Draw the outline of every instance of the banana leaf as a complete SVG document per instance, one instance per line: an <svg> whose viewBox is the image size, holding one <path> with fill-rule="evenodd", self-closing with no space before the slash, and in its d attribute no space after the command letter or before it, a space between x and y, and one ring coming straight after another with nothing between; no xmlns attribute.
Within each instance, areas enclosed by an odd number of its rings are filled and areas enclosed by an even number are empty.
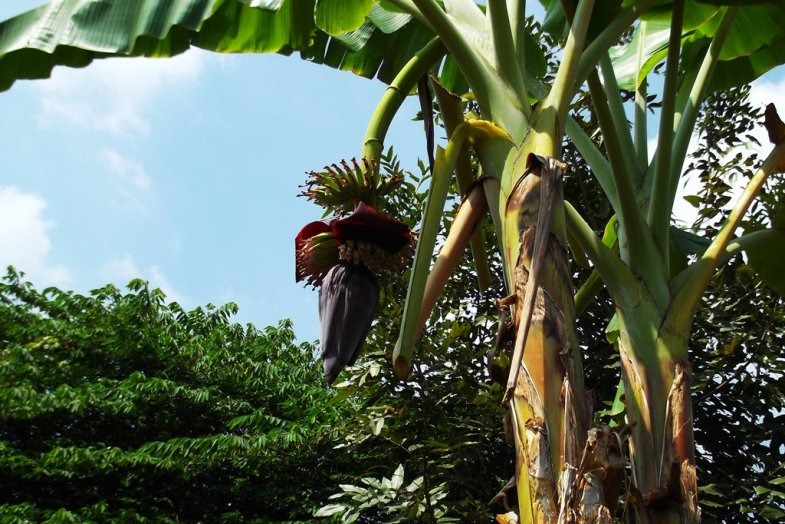
<svg viewBox="0 0 785 524"><path fill-rule="evenodd" d="M286 56L299 51L301 58L389 83L402 66L433 36L431 31L407 15L386 10L379 4L316 1L308 0L142 0L131 2L107 2L103 0L60 0L24 13L0 23L0 91L9 89L16 80L48 78L55 66L85 67L95 59L119 56L171 57L194 47L225 53L278 53ZM332 24L325 19L327 15L341 19ZM451 70L451 83L455 84L456 70ZM330 7L332 3L353 6Z"/></svg>

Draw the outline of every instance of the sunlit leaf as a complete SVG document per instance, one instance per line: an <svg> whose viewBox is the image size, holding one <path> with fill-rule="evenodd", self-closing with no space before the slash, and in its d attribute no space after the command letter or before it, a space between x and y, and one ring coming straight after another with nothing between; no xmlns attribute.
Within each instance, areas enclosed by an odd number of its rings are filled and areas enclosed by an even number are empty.
<svg viewBox="0 0 785 524"><path fill-rule="evenodd" d="M671 25L670 20L654 20L652 21L641 21L637 28L631 41L623 46L614 47L609 51L618 83L623 89L635 90L651 71L667 54L667 50Z"/></svg>
<svg viewBox="0 0 785 524"><path fill-rule="evenodd" d="M400 29L411 20L411 15L403 13L394 12L389 10L380 4L375 4L371 9L368 17L378 29L385 33L390 34Z"/></svg>
<svg viewBox="0 0 785 524"><path fill-rule="evenodd" d="M377 0L316 0L315 9L315 21L317 26L328 34L334 36L356 30L362 26L370 12L372 7L377 3Z"/></svg>
<svg viewBox="0 0 785 524"><path fill-rule="evenodd" d="M321 508L314 513L314 517L328 517L345 511L346 507L340 504L330 504Z"/></svg>
<svg viewBox="0 0 785 524"><path fill-rule="evenodd" d="M775 2L770 3L748 4L740 8L734 19L724 44L709 85L709 91L725 89L749 83L773 68L785 63L785 10ZM697 29L693 35L684 42L682 66L689 72L697 71L712 37L718 28L721 18L718 14Z"/></svg>
<svg viewBox="0 0 785 524"><path fill-rule="evenodd" d="M391 481L391 485L392 489L396 490L396 491L400 489L403 483L404 477L404 469L403 464L399 464L394 473Z"/></svg>
<svg viewBox="0 0 785 524"><path fill-rule="evenodd" d="M112 56L174 56L194 47L225 53L274 53L289 54L298 50L304 59L390 82L407 61L433 37L432 33L407 15L384 9L370 0L364 0L362 10L351 1L347 13L354 15L368 7L358 25L341 22L343 28L354 26L353 30L337 31L335 40L316 26L314 0L271 0L265 1L233 0L141 0L137 2L106 2L102 0L65 0L53 6L43 6L0 23L0 90L8 89L17 79L47 78L55 66L85 67L94 59ZM329 6L338 0L325 0Z"/></svg>

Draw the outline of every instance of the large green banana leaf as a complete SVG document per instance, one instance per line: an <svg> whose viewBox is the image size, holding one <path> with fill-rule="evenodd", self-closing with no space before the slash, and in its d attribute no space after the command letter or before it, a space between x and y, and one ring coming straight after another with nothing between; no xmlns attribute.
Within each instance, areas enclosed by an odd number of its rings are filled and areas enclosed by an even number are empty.
<svg viewBox="0 0 785 524"><path fill-rule="evenodd" d="M388 11L375 2L337 2L333 0L131 0L122 2L102 0L58 0L0 23L0 90L6 90L18 79L47 78L56 65L84 67L94 59L112 56L136 56L169 57L183 52L193 46L217 52L292 53L298 50L304 59L389 82L400 69L433 35L431 31L405 14Z"/></svg>
<svg viewBox="0 0 785 524"><path fill-rule="evenodd" d="M666 9L661 6L651 9L641 20L636 28L632 38L627 44L617 46L611 49L610 54L618 84L625 89L632 90L638 87L655 66L663 60L667 54L667 49L671 23L671 16L670 6ZM683 32L690 34L717 15L719 8L701 4L694 0L685 0L685 16L683 24Z"/></svg>
<svg viewBox="0 0 785 524"><path fill-rule="evenodd" d="M595 3L593 10L589 28L587 34L587 38L590 42L607 25L608 21L616 17L623 8L635 2L632 0L604 0ZM561 0L543 0L546 11L543 26L544 30L552 34L558 38L566 38L569 28L566 15ZM669 2L672 0L661 0L661 2Z"/></svg>
<svg viewBox="0 0 785 524"><path fill-rule="evenodd" d="M783 271L783 253L785 253L785 204L779 203L767 209L767 217L770 224L769 235L765 242L749 247L746 251L749 263L767 285L785 298L785 271ZM755 233L755 229L751 228L744 233Z"/></svg>
<svg viewBox="0 0 785 524"><path fill-rule="evenodd" d="M736 15L719 57L712 79L708 87L709 91L729 88L750 82L771 69L785 62L785 5L780 1L765 1L744 2ZM660 6L651 10L636 28L632 40L625 45L613 49L612 56L619 86L625 89L634 89L666 54L670 13ZM686 0L685 13L682 68L686 71L697 71L712 37L715 33L726 8L708 4L700 0ZM717 0L711 4L735 4L733 0Z"/></svg>
<svg viewBox="0 0 785 524"><path fill-rule="evenodd" d="M760 276L763 281L772 289L785 298L785 272L782 271L782 253L785 252L785 228L781 228L772 230L773 235L766 244L756 246L747 250L748 259L750 264Z"/></svg>
<svg viewBox="0 0 785 524"><path fill-rule="evenodd" d="M410 17L374 0L347 2L343 0L133 0L122 2L102 0L59 0L0 23L0 90L6 90L18 79L46 78L57 64L83 68L94 59L112 56L143 56L166 57L182 53L192 46L219 52L292 53L298 50L304 59L389 82L414 53L433 36L430 30ZM775 66L785 63L785 12L780 2L744 2L716 70L712 87L721 88L750 81ZM689 1L685 29L691 37L685 40L685 60L697 60L716 26L721 7ZM616 66L629 72L630 60L650 70L662 55L664 33L642 24L636 40L616 51ZM633 0L606 0L596 11L591 22L596 32L603 27L603 19L632 4ZM546 26L553 28L563 27L564 14L560 2L548 1ZM669 1L663 0L655 3L648 17L661 24L668 19ZM459 93L466 85L451 67L444 86ZM640 72L620 76L622 87L631 88L642 76ZM715 0L715 4L735 3L731 0Z"/></svg>

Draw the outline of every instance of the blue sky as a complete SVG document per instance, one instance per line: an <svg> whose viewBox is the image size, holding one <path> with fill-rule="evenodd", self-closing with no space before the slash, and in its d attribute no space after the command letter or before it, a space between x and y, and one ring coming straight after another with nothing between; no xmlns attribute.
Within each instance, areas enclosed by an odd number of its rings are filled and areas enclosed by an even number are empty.
<svg viewBox="0 0 785 524"><path fill-rule="evenodd" d="M16 265L39 287L53 285L83 293L110 282L123 286L133 277L143 277L188 308L234 301L241 307L236 320L263 326L291 317L299 338L314 341L318 332L317 293L294 283L293 238L302 225L321 216L321 209L296 196L306 172L358 154L368 118L385 88L381 83L287 57L272 55L219 55L194 50L170 60L118 59L96 61L86 69L57 68L50 80L19 82L0 96L0 266ZM410 121L419 106L411 97L387 136L405 166L413 170L418 156L425 157L421 124ZM758 104L775 101L785 114L785 80L781 71L756 83L753 95ZM40 0L2 0L0 20L38 5Z"/></svg>
<svg viewBox="0 0 785 524"><path fill-rule="evenodd" d="M307 171L359 154L367 121L386 87L379 82L278 55L220 55L194 50L170 60L118 59L96 61L86 69L57 68L50 80L17 82L9 91L0 94L0 158L0 265L22 269L37 286L56 285L81 292L112 282L123 287L132 277L141 276L187 307L233 301L241 307L237 320L262 326L293 318L298 336L308 341L317 338L317 293L294 282L293 238L304 223L321 217L322 210L296 195ZM411 121L419 106L411 97L390 130L387 143L393 144L404 164L414 168L418 156L425 156L421 124ZM40 1L4 0L0 7L1 20L37 5Z"/></svg>

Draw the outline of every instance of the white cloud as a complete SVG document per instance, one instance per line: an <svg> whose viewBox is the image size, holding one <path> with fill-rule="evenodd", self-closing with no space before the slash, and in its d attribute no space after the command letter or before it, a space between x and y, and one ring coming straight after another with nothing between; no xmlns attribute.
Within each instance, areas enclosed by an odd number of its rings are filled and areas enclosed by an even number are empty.
<svg viewBox="0 0 785 524"><path fill-rule="evenodd" d="M684 196L696 194L700 189L700 182L695 176L688 176L680 178L677 188L673 206L673 214L676 220L682 224L687 225L691 225L697 217L697 209L684 199ZM648 155L650 163L655 154L658 144L658 136L653 136L647 140ZM693 134L688 145L688 155L694 151L697 147L698 143L697 137Z"/></svg>
<svg viewBox="0 0 785 524"><path fill-rule="evenodd" d="M44 125L61 119L71 124L119 135L149 132L149 125L144 116L155 96L165 89L172 89L196 79L202 70L205 54L192 50L170 59L120 58L97 60L85 69L55 68L50 80L34 84L41 94L41 113L37 116Z"/></svg>
<svg viewBox="0 0 785 524"><path fill-rule="evenodd" d="M123 257L111 260L105 264L102 272L106 280L117 282L124 284L134 278L140 277L141 273L134 261L131 255L126 254Z"/></svg>
<svg viewBox="0 0 785 524"><path fill-rule="evenodd" d="M54 221L44 219L43 212L47 205L46 200L36 193L26 193L13 186L0 187L0 264L4 268L9 265L14 265L17 270L24 271L32 282L38 286L54 285L63 286L72 282L71 270L61 265L54 265L48 260L51 249L51 241L49 237L49 230L56 225Z"/></svg>
<svg viewBox="0 0 785 524"><path fill-rule="evenodd" d="M177 292L170 283L166 276L164 274L162 269L157 265L152 265L149 271L150 275L149 280L152 285L161 289L170 301L174 301L179 303L185 307L187 302L184 296Z"/></svg>
<svg viewBox="0 0 785 524"><path fill-rule="evenodd" d="M658 136L656 135L647 139L647 147L648 161L651 162L654 157L658 143Z"/></svg>
<svg viewBox="0 0 785 524"><path fill-rule="evenodd" d="M144 210L144 206L141 193L146 192L151 187L151 179L141 162L130 159L110 148L105 148L100 151L99 156L106 166L116 191L125 199L124 205L138 210Z"/></svg>
<svg viewBox="0 0 785 524"><path fill-rule="evenodd" d="M103 279L113 282L120 287L124 286L131 280L135 278L141 278L149 282L151 288L160 288L166 295L169 301L177 302L186 307L189 302L185 297L175 290L159 265L151 265L145 270L140 270L132 255L126 254L121 257L111 260L105 264L102 271Z"/></svg>

